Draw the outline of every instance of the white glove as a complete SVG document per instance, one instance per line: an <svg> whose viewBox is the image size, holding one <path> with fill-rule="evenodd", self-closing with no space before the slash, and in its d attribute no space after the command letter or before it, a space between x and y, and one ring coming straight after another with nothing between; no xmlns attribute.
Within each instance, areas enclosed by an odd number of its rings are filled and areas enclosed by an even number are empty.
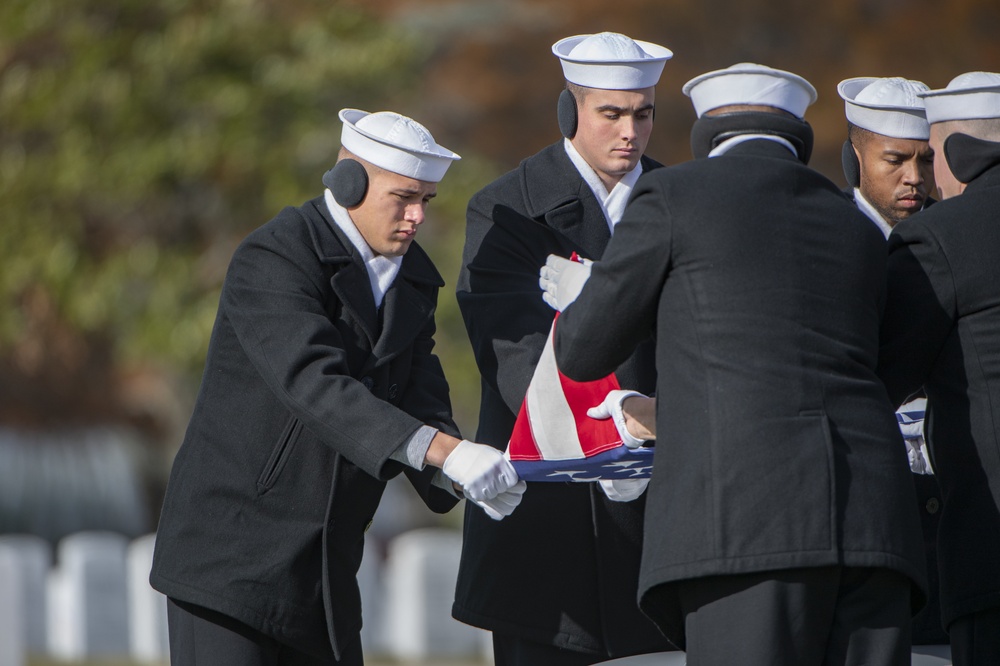
<svg viewBox="0 0 1000 666"><path fill-rule="evenodd" d="M544 301L557 311L561 312L577 298L587 280L590 276L592 261L583 259L583 263L554 255L548 255L546 262L540 269L539 285L543 292L542 296Z"/></svg>
<svg viewBox="0 0 1000 666"><path fill-rule="evenodd" d="M441 467L444 474L461 486L465 495L476 503L486 500L492 500L502 493L511 489L519 480L517 473L502 452L488 445L471 442L463 439L447 457Z"/></svg>
<svg viewBox="0 0 1000 666"><path fill-rule="evenodd" d="M637 499L645 490L649 482L648 478L600 480L599 483L602 490L609 500L617 502L628 502Z"/></svg>
<svg viewBox="0 0 1000 666"><path fill-rule="evenodd" d="M627 448L632 449L642 446L645 441L635 437L627 430L625 417L622 408L622 404L626 398L634 396L647 397L635 391L619 390L611 390L607 395L602 403L589 409L587 413L588 417L598 420L612 418L623 442Z"/></svg>
<svg viewBox="0 0 1000 666"><path fill-rule="evenodd" d="M526 487L526 481L519 481L508 490L501 493L494 498L489 500L474 500L466 495L466 498L478 505L492 519L498 521L511 514L515 508L519 505Z"/></svg>

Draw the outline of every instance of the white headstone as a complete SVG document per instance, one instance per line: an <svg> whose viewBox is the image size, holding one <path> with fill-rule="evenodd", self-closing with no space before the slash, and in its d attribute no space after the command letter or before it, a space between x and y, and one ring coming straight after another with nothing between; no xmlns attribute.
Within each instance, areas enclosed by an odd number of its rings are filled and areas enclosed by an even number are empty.
<svg viewBox="0 0 1000 666"><path fill-rule="evenodd" d="M18 556L12 549L0 546L0 666L21 666L26 663L25 632L23 621L23 587L21 583L21 568Z"/></svg>
<svg viewBox="0 0 1000 666"><path fill-rule="evenodd" d="M82 532L65 537L60 543L57 552L57 567L50 573L48 593L49 615L49 649L54 657L71 660L93 657L124 656L129 655L129 628L126 577L126 537L115 533L99 532Z"/></svg>
<svg viewBox="0 0 1000 666"><path fill-rule="evenodd" d="M383 565L380 544L366 536L365 551L357 577L361 597L363 622L361 638L366 656L383 654L385 650L382 639L383 635L382 630L384 607L384 588L382 579Z"/></svg>
<svg viewBox="0 0 1000 666"><path fill-rule="evenodd" d="M24 646L27 653L42 654L47 650L46 593L46 580L52 564L52 549L48 541L36 535L24 534L10 534L0 536L0 548L10 553L18 567L22 621L21 625L24 632Z"/></svg>
<svg viewBox="0 0 1000 666"><path fill-rule="evenodd" d="M165 661L169 657L166 609L166 597L149 585L149 575L151 567L155 534L150 534L134 540L127 548L127 576L130 628L130 641L132 658L140 661L151 662Z"/></svg>
<svg viewBox="0 0 1000 666"><path fill-rule="evenodd" d="M493 649L493 636L491 631L482 631L480 638L480 658L484 664L491 665L495 664L495 657Z"/></svg>
<svg viewBox="0 0 1000 666"><path fill-rule="evenodd" d="M386 597L383 627L383 636L388 653L397 658L414 660L437 657L479 656L483 631L461 623L450 617L461 551L461 535L457 530L442 528L424 528L401 534L389 544L385 577Z"/></svg>

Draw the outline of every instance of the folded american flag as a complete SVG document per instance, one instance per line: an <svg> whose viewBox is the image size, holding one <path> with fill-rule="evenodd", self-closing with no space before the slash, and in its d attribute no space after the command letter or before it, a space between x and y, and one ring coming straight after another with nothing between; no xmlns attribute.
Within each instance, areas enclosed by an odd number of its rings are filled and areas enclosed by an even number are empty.
<svg viewBox="0 0 1000 666"><path fill-rule="evenodd" d="M508 445L507 454L519 476L528 481L587 482L605 479L648 478L652 469L653 447L630 449L623 444L612 419L597 420L587 416L587 410L601 403L609 391L620 389L614 373L596 381L576 382L563 375L556 366L553 343L554 321L540 359L536 367L520 410Z"/></svg>
<svg viewBox="0 0 1000 666"><path fill-rule="evenodd" d="M933 468L930 461L930 456L925 442L923 429L926 405L926 398L918 398L902 405L896 412L897 422L906 445L910 468L913 473L920 474L933 474Z"/></svg>
<svg viewBox="0 0 1000 666"><path fill-rule="evenodd" d="M904 439L912 439L923 436L922 427L925 416L925 410L922 405L916 405L916 400L901 407L896 413L897 422L900 426Z"/></svg>

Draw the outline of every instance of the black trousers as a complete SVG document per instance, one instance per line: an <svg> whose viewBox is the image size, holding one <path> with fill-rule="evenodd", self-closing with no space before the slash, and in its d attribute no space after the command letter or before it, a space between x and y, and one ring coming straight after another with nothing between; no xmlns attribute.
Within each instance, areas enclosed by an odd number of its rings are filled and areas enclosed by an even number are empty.
<svg viewBox="0 0 1000 666"><path fill-rule="evenodd" d="M494 633L492 637L495 666L589 666L609 659L610 657L578 652L546 644L535 642L511 635Z"/></svg>
<svg viewBox="0 0 1000 666"><path fill-rule="evenodd" d="M171 666L363 666L363 656L360 636L353 641L340 660L318 658L299 651L229 617L214 611L168 598L167 616Z"/></svg>
<svg viewBox="0 0 1000 666"><path fill-rule="evenodd" d="M992 666L1000 663L1000 609L992 609L960 617L949 625L949 632L952 650L953 666Z"/></svg>
<svg viewBox="0 0 1000 666"><path fill-rule="evenodd" d="M906 666L910 665L910 581L900 573L882 568L854 568L834 566L695 579L679 583L679 598L685 621L687 664L691 666L720 666L734 664L745 666Z"/></svg>

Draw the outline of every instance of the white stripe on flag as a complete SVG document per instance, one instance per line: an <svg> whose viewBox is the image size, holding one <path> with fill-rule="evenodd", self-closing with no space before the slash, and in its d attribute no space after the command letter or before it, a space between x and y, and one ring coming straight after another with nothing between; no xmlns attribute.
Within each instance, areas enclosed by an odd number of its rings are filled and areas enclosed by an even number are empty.
<svg viewBox="0 0 1000 666"><path fill-rule="evenodd" d="M543 459L550 460L576 459L585 457L576 428L574 416L563 391L554 355L553 328L550 332L544 348L528 388L526 396L530 427L537 447Z"/></svg>

